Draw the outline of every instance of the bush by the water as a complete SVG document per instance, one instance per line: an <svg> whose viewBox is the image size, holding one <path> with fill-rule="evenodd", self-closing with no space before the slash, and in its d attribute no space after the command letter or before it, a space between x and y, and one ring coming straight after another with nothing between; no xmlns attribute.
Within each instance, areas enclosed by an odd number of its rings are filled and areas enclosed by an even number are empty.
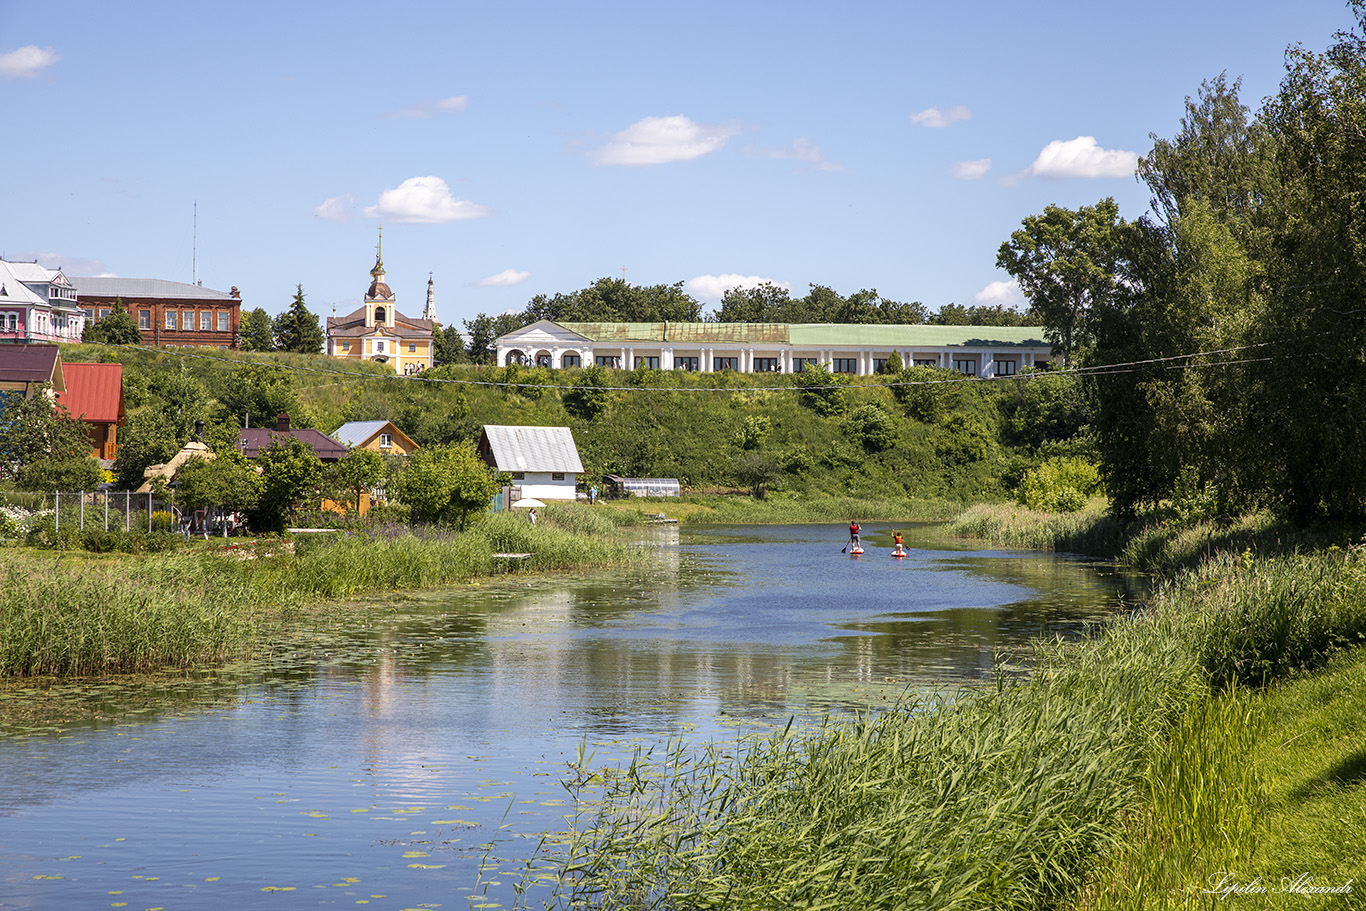
<svg viewBox="0 0 1366 911"><path fill-rule="evenodd" d="M1086 460L1073 457L1055 457L1026 472L1020 483L1017 493L1017 502L1031 509L1058 512L1074 512L1083 508L1090 497L1104 492L1097 465Z"/></svg>

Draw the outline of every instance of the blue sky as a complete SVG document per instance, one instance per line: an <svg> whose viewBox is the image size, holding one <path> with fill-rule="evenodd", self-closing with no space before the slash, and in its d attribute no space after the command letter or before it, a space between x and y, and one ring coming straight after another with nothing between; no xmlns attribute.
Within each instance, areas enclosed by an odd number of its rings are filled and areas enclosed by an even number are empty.
<svg viewBox="0 0 1366 911"><path fill-rule="evenodd" d="M1254 108L1279 85L1287 44L1322 50L1353 19L1339 0L1110 3L1083 2L609 3L77 3L0 0L0 106L8 125L0 203L0 255L63 266L68 275L111 274L240 287L247 308L285 309L299 283L317 314L346 313L360 304L382 224L384 261L402 313L420 315L430 272L442 322L519 309L535 294L573 291L607 275L642 284L680 282L710 308L728 285L768 280L804 295L810 283L940 306L1019 299L995 263L996 248L1024 218L1051 203L1074 207L1113 195L1126 219L1144 214L1149 196L1132 175L1134 158L1177 130L1185 98L1222 71L1244 79L1243 100Z"/></svg>

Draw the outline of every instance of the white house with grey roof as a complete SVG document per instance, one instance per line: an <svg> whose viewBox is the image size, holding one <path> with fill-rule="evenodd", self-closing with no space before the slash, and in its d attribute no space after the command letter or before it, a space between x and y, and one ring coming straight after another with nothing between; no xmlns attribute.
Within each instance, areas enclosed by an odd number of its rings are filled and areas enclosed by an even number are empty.
<svg viewBox="0 0 1366 911"><path fill-rule="evenodd" d="M894 351L905 366L928 366L980 377L1009 376L1052 359L1051 348L1041 327L1006 327L864 324L715 323L698 322L615 323L559 322L542 320L499 337L495 344L498 365L519 363L550 368L600 366L627 369L642 367L704 372L799 373L807 363L824 365L834 373L865 375L876 373Z"/></svg>
<svg viewBox="0 0 1366 911"><path fill-rule="evenodd" d="M511 485L519 494L518 498L534 498L542 500L574 500L577 477L584 471L571 431L565 427L484 425L478 445L478 451L486 464L511 476Z"/></svg>
<svg viewBox="0 0 1366 911"><path fill-rule="evenodd" d="M49 269L34 262L11 262L0 259L0 342L26 343L75 342L80 340L84 325L76 288L60 269Z"/></svg>

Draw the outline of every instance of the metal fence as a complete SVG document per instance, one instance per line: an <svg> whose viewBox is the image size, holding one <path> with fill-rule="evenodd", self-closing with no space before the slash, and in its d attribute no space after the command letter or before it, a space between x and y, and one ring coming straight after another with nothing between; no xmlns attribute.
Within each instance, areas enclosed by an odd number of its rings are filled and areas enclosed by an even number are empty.
<svg viewBox="0 0 1366 911"><path fill-rule="evenodd" d="M159 513L168 513L170 529L179 529L181 524L179 511L171 500L156 497L152 494L127 491L80 491L76 492L57 492L43 495L43 511L50 509L53 513L57 530L66 527L81 529L98 528L129 531L145 527L149 534L153 529L155 516Z"/></svg>

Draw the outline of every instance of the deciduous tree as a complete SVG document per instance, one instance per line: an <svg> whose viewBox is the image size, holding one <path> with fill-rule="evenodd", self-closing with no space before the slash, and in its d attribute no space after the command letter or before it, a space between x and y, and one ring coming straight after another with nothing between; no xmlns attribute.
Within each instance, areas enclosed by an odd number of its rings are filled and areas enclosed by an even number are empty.
<svg viewBox="0 0 1366 911"><path fill-rule="evenodd" d="M82 341L89 343L100 343L112 345L142 344L141 334L133 319L128 313L121 298L117 298L110 312L99 320L86 326L82 334Z"/></svg>
<svg viewBox="0 0 1366 911"><path fill-rule="evenodd" d="M426 521L458 524L463 530L471 513L486 510L498 489L497 482L472 445L467 442L420 449L411 456L407 467L394 481L393 487L400 500L409 506L415 519Z"/></svg>
<svg viewBox="0 0 1366 911"><path fill-rule="evenodd" d="M1115 294L1118 289L1120 245L1117 229L1122 225L1114 198L1107 198L1092 206L1084 206L1075 211L1049 204L1042 215L1030 215L998 250L997 265L1012 274L1041 319L1054 350L1070 364L1093 343L1092 312Z"/></svg>

